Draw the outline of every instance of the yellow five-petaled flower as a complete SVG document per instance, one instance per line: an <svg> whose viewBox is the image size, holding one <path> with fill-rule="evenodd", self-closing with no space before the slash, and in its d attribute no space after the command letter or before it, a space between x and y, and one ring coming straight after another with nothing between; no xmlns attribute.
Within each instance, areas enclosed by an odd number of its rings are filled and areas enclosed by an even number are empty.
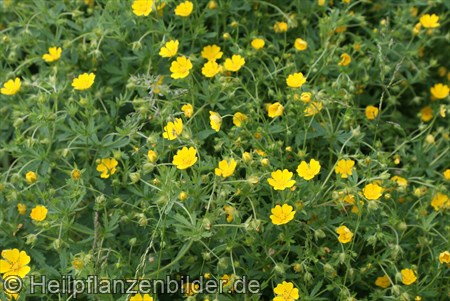
<svg viewBox="0 0 450 301"><path fill-rule="evenodd" d="M286 169L282 170L277 170L271 173L271 178L267 179L268 183L275 189L273 190L283 190L287 188L291 188L296 182L297 181L293 180L292 181L293 173Z"/></svg>
<svg viewBox="0 0 450 301"><path fill-rule="evenodd" d="M5 83L4 84L0 91L2 95L15 95L20 90L21 86L21 82L20 78L17 77L13 80L11 79Z"/></svg>
<svg viewBox="0 0 450 301"><path fill-rule="evenodd" d="M298 166L297 171L298 175L307 181L313 179L320 171L321 167L320 162L314 159L311 159L309 163L306 163L306 161L302 161Z"/></svg>
<svg viewBox="0 0 450 301"><path fill-rule="evenodd" d="M95 78L95 74L93 73L83 73L73 80L72 85L75 90L86 90L90 88L94 83Z"/></svg>
<svg viewBox="0 0 450 301"><path fill-rule="evenodd" d="M295 289L294 286L292 282L288 282L284 281L283 282L277 285L273 290L276 295L273 301L294 301L299 299L299 291L296 287Z"/></svg>
<svg viewBox="0 0 450 301"><path fill-rule="evenodd" d="M48 49L48 53L47 53L42 56L43 60L47 62L48 63L56 61L60 59L62 52L62 48L60 47L51 47Z"/></svg>
<svg viewBox="0 0 450 301"><path fill-rule="evenodd" d="M183 147L182 149L177 151L177 153L174 157L172 162L177 168L181 170L186 169L190 167L195 164L198 158L197 157L197 150L193 147Z"/></svg>
<svg viewBox="0 0 450 301"><path fill-rule="evenodd" d="M97 167L97 171L101 173L100 177L103 178L107 179L108 178L116 172L116 168L118 164L118 162L116 159L112 158L104 158L100 160L99 161Z"/></svg>
<svg viewBox="0 0 450 301"><path fill-rule="evenodd" d="M237 165L237 162L233 159L232 158L229 162L225 160L220 161L218 165L218 168L215 168L215 174L224 178L231 176L234 172Z"/></svg>
<svg viewBox="0 0 450 301"><path fill-rule="evenodd" d="M23 278L30 272L30 268L28 265L30 261L30 258L25 251L20 251L16 249L11 249L3 250L1 253L3 259L0 260L0 274L3 274L3 279L5 279L9 276L17 276Z"/></svg>
<svg viewBox="0 0 450 301"><path fill-rule="evenodd" d="M166 126L164 127L163 138L170 140L173 140L177 138L182 132L183 128L183 124L182 119L178 118L177 118L172 122L168 122Z"/></svg>
<svg viewBox="0 0 450 301"><path fill-rule="evenodd" d="M291 221L294 217L296 212L294 210L293 212L293 207L287 204L283 204L282 206L278 205L271 209L271 213L270 218L273 224L276 225L282 225L287 223Z"/></svg>

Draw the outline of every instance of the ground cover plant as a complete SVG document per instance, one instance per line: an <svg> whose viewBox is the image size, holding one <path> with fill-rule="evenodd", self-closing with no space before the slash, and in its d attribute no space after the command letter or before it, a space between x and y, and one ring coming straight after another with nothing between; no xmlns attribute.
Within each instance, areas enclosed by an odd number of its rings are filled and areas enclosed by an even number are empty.
<svg viewBox="0 0 450 301"><path fill-rule="evenodd" d="M450 297L449 190L450 186L449 97L449 2L417 0L263 0L108 0L0 0L0 252L1 300L73 300L69 293L30 292L31 278L44 275L50 279L98 277L102 279L184 279L222 280L223 293L207 293L189 281L177 292L78 294L78 300L346 300L446 300ZM238 293L235 283L244 278L259 281L259 292ZM22 291L13 289L23 283Z"/></svg>

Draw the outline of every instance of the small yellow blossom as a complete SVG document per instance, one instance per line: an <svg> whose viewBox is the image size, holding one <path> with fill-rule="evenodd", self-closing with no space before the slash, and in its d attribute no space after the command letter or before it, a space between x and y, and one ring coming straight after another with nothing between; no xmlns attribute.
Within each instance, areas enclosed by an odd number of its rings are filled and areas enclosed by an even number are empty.
<svg viewBox="0 0 450 301"><path fill-rule="evenodd" d="M429 15L431 14L425 14L420 18L420 22L424 28L436 28L440 26L439 21L439 16L438 16L435 14Z"/></svg>
<svg viewBox="0 0 450 301"><path fill-rule="evenodd" d="M152 297L148 294L140 295L142 294L137 294L133 296L132 296L129 301L152 301L154 300L153 297Z"/></svg>
<svg viewBox="0 0 450 301"><path fill-rule="evenodd" d="M365 186L363 189L363 193L365 197L369 200L377 200L381 197L383 190L383 188L377 184L375 183L371 183L366 185Z"/></svg>
<svg viewBox="0 0 450 301"><path fill-rule="evenodd" d="M265 44L265 43L264 39L258 38L256 38L251 41L251 45L254 49L259 50L263 48L264 48Z"/></svg>
<svg viewBox="0 0 450 301"><path fill-rule="evenodd" d="M276 22L273 27L275 32L278 33L286 32L288 29L288 25L287 23L282 21L283 22Z"/></svg>
<svg viewBox="0 0 450 301"><path fill-rule="evenodd" d="M44 61L45 61L48 63L56 61L60 59L62 51L62 48L60 47L52 47L48 49L48 53L43 55L42 57Z"/></svg>
<svg viewBox="0 0 450 301"><path fill-rule="evenodd" d="M286 169L282 170L279 169L274 172L271 173L271 177L267 180L270 186L271 185L274 189L275 190L285 190L286 188L290 188L294 186L296 182L297 181L293 180L292 181L293 173Z"/></svg>
<svg viewBox="0 0 450 301"><path fill-rule="evenodd" d="M294 73L289 75L286 80L288 87L295 88L300 88L305 82L306 84L306 79L302 73L300 72L296 73Z"/></svg>
<svg viewBox="0 0 450 301"><path fill-rule="evenodd" d="M93 73L83 73L73 80L72 85L75 90L86 90L90 88L94 83L95 78L95 74Z"/></svg>
<svg viewBox="0 0 450 301"><path fill-rule="evenodd" d="M17 276L23 278L29 273L31 269L28 265L31 259L25 251L20 251L16 249L6 249L1 251L1 255L3 259L0 259L0 274L3 274L3 279L5 279L9 276Z"/></svg>
<svg viewBox="0 0 450 301"><path fill-rule="evenodd" d="M18 202L17 207L18 212L20 215L24 215L26 213L27 207L25 204L19 203Z"/></svg>
<svg viewBox="0 0 450 301"><path fill-rule="evenodd" d="M116 172L116 168L118 164L117 160L113 158L104 158L100 160L99 159L98 164L96 170L101 173L100 177L106 179L108 178Z"/></svg>
<svg viewBox="0 0 450 301"><path fill-rule="evenodd" d="M273 290L275 295L278 295L272 300L275 301L294 301L299 299L299 291L296 287L295 289L294 286L292 282L288 282L284 281L283 282L277 285Z"/></svg>
<svg viewBox="0 0 450 301"><path fill-rule="evenodd" d="M307 103L311 101L311 99L312 93L310 92L302 92L300 98L302 102Z"/></svg>
<svg viewBox="0 0 450 301"><path fill-rule="evenodd" d="M351 63L351 59L352 60L350 55L346 53L344 53L340 56L341 60L338 64L340 66L347 66Z"/></svg>
<svg viewBox="0 0 450 301"><path fill-rule="evenodd" d="M147 154L147 158L149 162L153 163L156 162L157 158L157 153L153 150L149 150Z"/></svg>
<svg viewBox="0 0 450 301"><path fill-rule="evenodd" d="M181 109L183 112L185 117L187 118L191 118L194 112L194 108L193 107L191 104L184 104L181 108Z"/></svg>
<svg viewBox="0 0 450 301"><path fill-rule="evenodd" d="M417 23L414 27L412 31L414 35L418 35L420 32L422 26L421 23Z"/></svg>
<svg viewBox="0 0 450 301"><path fill-rule="evenodd" d="M160 50L159 54L161 57L168 58L175 56L177 54L179 45L179 41L177 40L169 40L171 41L167 41L163 47Z"/></svg>
<svg viewBox="0 0 450 301"><path fill-rule="evenodd" d="M336 233L339 234L338 241L339 239L339 242L343 243L343 244L351 242L351 241L353 237L353 233L350 231L351 230L344 225L342 226L341 226L336 229Z"/></svg>
<svg viewBox="0 0 450 301"><path fill-rule="evenodd" d="M373 120L378 116L379 110L377 107L370 105L366 107L365 111L365 115L368 120Z"/></svg>
<svg viewBox="0 0 450 301"><path fill-rule="evenodd" d="M245 59L239 55L233 55L231 59L229 58L226 59L224 65L224 66L227 71L236 72L240 70L241 68L245 63Z"/></svg>
<svg viewBox="0 0 450 301"><path fill-rule="evenodd" d="M398 186L402 187L406 187L408 183L408 182L405 178L398 176L394 176L390 179L395 182L396 182Z"/></svg>
<svg viewBox="0 0 450 301"><path fill-rule="evenodd" d="M244 152L242 155L242 159L244 162L248 162L252 160L252 154L248 152Z"/></svg>
<svg viewBox="0 0 450 301"><path fill-rule="evenodd" d="M448 251L444 251L439 254L439 262L442 264L447 263L445 264L450 264L450 252Z"/></svg>
<svg viewBox="0 0 450 301"><path fill-rule="evenodd" d="M304 113L306 117L313 116L320 112L321 111L323 107L323 103L321 102L314 101L310 102L306 108L305 107Z"/></svg>
<svg viewBox="0 0 450 301"><path fill-rule="evenodd" d="M204 47L201 53L201 56L209 61L215 61L218 59L222 58L223 52L222 52L220 47L214 44L213 45L209 45Z"/></svg>
<svg viewBox="0 0 450 301"><path fill-rule="evenodd" d="M443 173L444 177L446 180L450 180L450 169L446 169Z"/></svg>
<svg viewBox="0 0 450 301"><path fill-rule="evenodd" d="M4 84L0 91L2 95L15 95L20 90L21 86L21 82L20 78L17 77L13 80L11 79L5 83Z"/></svg>
<svg viewBox="0 0 450 301"><path fill-rule="evenodd" d="M304 40L300 38L297 38L294 43L294 46L297 51L303 51L307 49L308 45L308 43Z"/></svg>
<svg viewBox="0 0 450 301"><path fill-rule="evenodd" d="M382 288L386 288L390 286L390 280L388 276L386 275L378 277L377 278L375 282L375 285Z"/></svg>
<svg viewBox="0 0 450 301"><path fill-rule="evenodd" d="M289 222L294 218L296 211L293 211L293 207L287 204L283 204L282 206L278 205L271 209L271 213L270 218L273 224L276 225L281 225L285 224Z"/></svg>
<svg viewBox="0 0 450 301"><path fill-rule="evenodd" d="M227 205L226 204L223 208L226 214L226 219L228 223L231 223L234 219L234 217L236 210L233 206Z"/></svg>
<svg viewBox="0 0 450 301"><path fill-rule="evenodd" d="M81 171L78 169L76 168L72 170L71 173L71 178L76 181L80 179L81 177Z"/></svg>
<svg viewBox="0 0 450 301"><path fill-rule="evenodd" d="M440 192L439 192L432 198L431 205L435 211L439 211L441 209L450 207L450 200L448 196Z"/></svg>
<svg viewBox="0 0 450 301"><path fill-rule="evenodd" d="M284 110L283 104L282 106L279 102L277 102L272 104L271 104L267 106L268 115L270 118L274 118L282 115Z"/></svg>
<svg viewBox="0 0 450 301"><path fill-rule="evenodd" d="M218 62L212 61L207 61L202 68L202 74L206 77L211 78L213 77L222 71L222 66L217 63Z"/></svg>
<svg viewBox="0 0 450 301"><path fill-rule="evenodd" d="M246 121L248 117L244 114L240 112L236 112L233 116L233 124L238 127L241 127L243 122L245 122Z"/></svg>
<svg viewBox="0 0 450 301"><path fill-rule="evenodd" d="M180 201L184 201L188 198L188 194L184 191L182 191L180 192L178 197Z"/></svg>
<svg viewBox="0 0 450 301"><path fill-rule="evenodd" d="M209 111L210 115L209 120L210 118L210 124L211 128L217 132L220 130L222 123L222 118L219 113L213 111Z"/></svg>
<svg viewBox="0 0 450 301"><path fill-rule="evenodd" d="M147 16L151 13L154 2L154 0L134 0L132 5L132 9L133 13L137 16Z"/></svg>
<svg viewBox="0 0 450 301"><path fill-rule="evenodd" d="M177 153L174 157L172 162L177 168L181 170L186 169L194 165L197 161L197 150L193 147L183 147L182 149L177 151Z"/></svg>
<svg viewBox="0 0 450 301"><path fill-rule="evenodd" d="M35 221L42 221L46 219L47 214L48 210L45 206L39 205L37 205L37 206L33 208L30 214L31 219L32 219Z"/></svg>
<svg viewBox="0 0 450 301"><path fill-rule="evenodd" d="M421 120L424 122L429 122L433 117L433 109L429 106L425 106L427 107L422 108L420 112L421 116Z"/></svg>
<svg viewBox="0 0 450 301"><path fill-rule="evenodd" d="M218 6L217 2L213 0L209 1L207 7L209 8L207 9L213 10L217 8Z"/></svg>
<svg viewBox="0 0 450 301"><path fill-rule="evenodd" d="M413 270L406 268L408 269L402 269L401 272L401 279L402 283L406 285L410 285L417 281L417 277Z"/></svg>
<svg viewBox="0 0 450 301"><path fill-rule="evenodd" d="M237 165L237 162L233 159L232 159L228 162L227 160L223 160L219 162L218 167L219 168L215 168L215 174L224 178L231 176L234 172Z"/></svg>
<svg viewBox="0 0 450 301"><path fill-rule="evenodd" d="M189 71L191 70L193 66L191 62L187 57L181 56L171 63L170 71L172 72L171 77L175 79L181 79L186 77L189 75Z"/></svg>
<svg viewBox="0 0 450 301"><path fill-rule="evenodd" d="M445 99L449 94L449 88L446 84L438 83L439 84L435 84L430 90L431 93L434 98L439 99Z"/></svg>
<svg viewBox="0 0 450 301"><path fill-rule="evenodd" d="M177 118L172 122L168 122L166 126L164 127L163 138L170 140L174 140L182 133L183 127L183 123L181 118Z"/></svg>
<svg viewBox="0 0 450 301"><path fill-rule="evenodd" d="M28 184L32 184L36 182L37 180L37 174L35 172L31 171L30 171L26 173L25 177L26 181Z"/></svg>
<svg viewBox="0 0 450 301"><path fill-rule="evenodd" d="M184 2L179 4L175 9L175 15L177 15L183 17L187 17L192 13L193 9L193 3L190 1L186 1Z"/></svg>
<svg viewBox="0 0 450 301"><path fill-rule="evenodd" d="M314 178L320 171L321 167L320 162L314 159L311 159L309 163L306 163L306 161L301 161L297 168L297 172L299 176L308 181Z"/></svg>
<svg viewBox="0 0 450 301"><path fill-rule="evenodd" d="M350 159L346 160L342 159L338 161L335 168L335 173L341 175L342 178L347 178L352 175L352 170L356 162Z"/></svg>

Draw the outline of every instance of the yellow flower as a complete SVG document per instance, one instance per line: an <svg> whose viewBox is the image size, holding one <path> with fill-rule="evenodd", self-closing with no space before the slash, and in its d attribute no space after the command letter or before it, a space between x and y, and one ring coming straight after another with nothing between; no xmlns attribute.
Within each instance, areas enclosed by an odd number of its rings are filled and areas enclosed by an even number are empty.
<svg viewBox="0 0 450 301"><path fill-rule="evenodd" d="M191 118L194 112L194 108L193 107L191 104L184 104L181 108L181 109L183 112L185 117L187 118Z"/></svg>
<svg viewBox="0 0 450 301"><path fill-rule="evenodd" d="M233 116L233 124L238 127L241 127L243 122L247 120L248 117L244 114L240 112L236 112Z"/></svg>
<svg viewBox="0 0 450 301"><path fill-rule="evenodd" d="M306 79L302 73L300 72L296 73L294 73L289 75L286 80L287 85L292 88L300 88L305 82L306 84Z"/></svg>
<svg viewBox="0 0 450 301"><path fill-rule="evenodd" d="M390 179L395 182L396 182L398 186L402 187L406 187L408 183L408 182L405 178L398 176L394 176Z"/></svg>
<svg viewBox="0 0 450 301"><path fill-rule="evenodd" d="M25 204L19 203L18 202L17 207L18 212L20 215L24 215L26 213L27 207Z"/></svg>
<svg viewBox="0 0 450 301"><path fill-rule="evenodd" d="M184 191L181 191L179 194L178 199L179 197L180 201L184 201L188 198L188 194Z"/></svg>
<svg viewBox="0 0 450 301"><path fill-rule="evenodd" d="M225 160L220 161L218 165L218 168L215 168L215 173L217 176L221 176L224 178L231 176L234 172L237 165L237 162L233 159L232 158L229 162Z"/></svg>
<svg viewBox="0 0 450 301"><path fill-rule="evenodd" d="M234 207L229 205L225 205L223 208L226 214L226 219L228 223L231 223L234 219L235 211L236 211Z"/></svg>
<svg viewBox="0 0 450 301"><path fill-rule="evenodd" d="M71 178L76 181L80 179L81 177L81 171L78 169L73 169L71 172Z"/></svg>
<svg viewBox="0 0 450 301"><path fill-rule="evenodd" d="M236 72L241 69L241 68L245 63L245 59L239 55L233 55L231 59L229 58L226 59L224 65L224 66L227 71Z"/></svg>
<svg viewBox="0 0 450 301"><path fill-rule="evenodd" d="M307 49L308 45L308 43L304 40L300 38L297 38L294 43L294 45L295 49L299 51L303 51Z"/></svg>
<svg viewBox="0 0 450 301"><path fill-rule="evenodd" d="M317 1L319 6L324 6L325 4L325 0L319 0Z"/></svg>
<svg viewBox="0 0 450 301"><path fill-rule="evenodd" d="M200 292L200 288L199 284L195 283L191 283L187 282L188 283L183 283L182 288L182 292L183 292L185 296L194 296L194 295L199 293Z"/></svg>
<svg viewBox="0 0 450 301"><path fill-rule="evenodd" d="M267 106L268 115L270 118L274 118L282 115L284 110L283 104L282 106L279 102L277 102L272 104L271 104Z"/></svg>
<svg viewBox="0 0 450 301"><path fill-rule="evenodd" d="M429 15L431 14L425 14L420 18L420 22L424 28L436 28L440 26L439 21L439 16L438 16L435 14Z"/></svg>
<svg viewBox="0 0 450 301"><path fill-rule="evenodd" d="M166 126L164 127L163 138L170 140L174 140L175 139L182 133L183 127L183 123L181 118L177 118L172 122L168 122Z"/></svg>
<svg viewBox="0 0 450 301"><path fill-rule="evenodd" d="M344 243L342 244L349 243L352 239L353 237L353 233L350 231L351 230L344 225L342 226L341 226L336 229L336 233L339 234L338 240L340 241L338 242Z"/></svg>
<svg viewBox="0 0 450 301"><path fill-rule="evenodd" d="M202 74L206 77L211 78L213 77L222 71L222 66L217 63L218 62L212 61L207 61L202 68Z"/></svg>
<svg viewBox="0 0 450 301"><path fill-rule="evenodd" d="M450 169L446 169L443 173L444 177L446 180L450 180Z"/></svg>
<svg viewBox="0 0 450 301"><path fill-rule="evenodd" d="M313 179L320 171L321 167L320 162L315 160L316 159L311 159L309 163L309 164L305 161L301 161L297 168L297 172L299 176L308 181L309 180Z"/></svg>
<svg viewBox="0 0 450 301"><path fill-rule="evenodd" d="M421 27L422 27L421 23L417 23L414 27L412 31L414 35L418 35L420 32Z"/></svg>
<svg viewBox="0 0 450 301"><path fill-rule="evenodd" d="M432 96L438 99L442 99L446 98L449 94L449 87L445 84L437 83L439 84L435 84L430 90Z"/></svg>
<svg viewBox="0 0 450 301"><path fill-rule="evenodd" d="M402 269L401 272L401 279L402 283L406 285L410 285L416 282L417 278L413 270L409 269Z"/></svg>
<svg viewBox="0 0 450 301"><path fill-rule="evenodd" d="M340 66L348 66L351 62L351 58L349 54L345 53L344 53L340 56L341 60L338 64Z"/></svg>
<svg viewBox="0 0 450 301"><path fill-rule="evenodd" d="M216 1L212 0L210 1L209 1L207 6L208 8L208 9L212 10L216 9L218 5Z"/></svg>
<svg viewBox="0 0 450 301"><path fill-rule="evenodd" d="M137 294L132 297L131 297L129 301L153 301L153 298L148 294L140 295L142 294Z"/></svg>
<svg viewBox="0 0 450 301"><path fill-rule="evenodd" d="M310 92L302 92L300 98L302 102L307 103L311 101L311 99L312 93Z"/></svg>
<svg viewBox="0 0 450 301"><path fill-rule="evenodd" d="M171 77L175 79L181 79L187 77L189 74L190 69L192 69L193 65L189 59L183 56L182 57L178 57L176 60L171 63L170 71L172 72Z"/></svg>
<svg viewBox="0 0 450 301"><path fill-rule="evenodd" d="M20 251L16 249L7 249L2 251L1 254L3 259L0 260L0 274L3 274L3 279L5 279L9 276L17 276L23 278L30 272L30 268L28 265L30 261L30 258L25 251Z"/></svg>
<svg viewBox="0 0 450 301"><path fill-rule="evenodd" d="M285 22L276 22L273 27L275 32L278 33L286 32L288 29L288 24Z"/></svg>
<svg viewBox="0 0 450 301"><path fill-rule="evenodd" d="M248 152L244 152L242 155L242 160L245 162L250 162L253 158L252 159L252 154Z"/></svg>
<svg viewBox="0 0 450 301"><path fill-rule="evenodd" d="M274 189L275 190L285 190L286 188L290 188L294 186L296 182L297 181L293 180L292 181L293 173L286 169L282 170L284 171L279 170L275 170L277 171L271 173L271 178L268 178L267 180L270 186L271 185Z"/></svg>
<svg viewBox="0 0 450 301"><path fill-rule="evenodd" d="M298 300L299 298L299 291L296 287L295 289L293 283L284 281L282 283L277 285L274 289L274 294L278 295L272 300L275 301L291 301Z"/></svg>
<svg viewBox="0 0 450 301"><path fill-rule="evenodd" d="M445 252L441 252L439 256L439 260L441 264L445 264L443 263L449 264L450 262L450 252L448 251L443 251Z"/></svg>
<svg viewBox="0 0 450 301"><path fill-rule="evenodd" d="M133 13L137 16L148 16L152 10L154 0L134 0L132 6Z"/></svg>
<svg viewBox="0 0 450 301"><path fill-rule="evenodd" d="M4 84L2 89L1 87L1 94L6 95L14 95L20 90L21 86L21 82L20 78L16 77L15 80L10 79L10 80L5 83Z"/></svg>
<svg viewBox="0 0 450 301"><path fill-rule="evenodd" d="M177 151L177 153L174 157L172 162L177 168L181 170L186 169L190 167L196 163L198 158L196 157L197 152L195 148L193 147L183 147L182 149Z"/></svg>
<svg viewBox="0 0 450 301"><path fill-rule="evenodd" d="M187 17L192 13L193 9L193 3L190 1L185 1L177 6L174 11L176 15L183 17Z"/></svg>
<svg viewBox="0 0 450 301"><path fill-rule="evenodd" d="M221 48L218 46L214 44L213 45L209 45L204 47L201 53L201 56L209 61L215 61L218 59L222 58L223 52L221 52Z"/></svg>
<svg viewBox="0 0 450 301"><path fill-rule="evenodd" d="M222 122L222 119L219 113L211 111L209 111L210 115L209 120L210 118L210 124L211 128L215 130L217 132L220 130Z"/></svg>
<svg viewBox="0 0 450 301"><path fill-rule="evenodd" d="M421 120L424 122L429 122L433 117L433 109L429 106L425 106L427 107L422 108L420 112L421 114Z"/></svg>
<svg viewBox="0 0 450 301"><path fill-rule="evenodd" d="M365 186L363 189L363 193L365 197L369 200L377 200L381 197L383 189L382 187L375 183L371 183L366 185Z"/></svg>
<svg viewBox="0 0 450 301"><path fill-rule="evenodd" d="M373 120L378 116L379 110L377 107L370 105L366 107L365 111L365 115L368 120Z"/></svg>
<svg viewBox="0 0 450 301"><path fill-rule="evenodd" d="M441 209L450 207L450 200L448 196L442 193L438 192L433 198L431 202L431 206L433 207L435 211L439 211Z"/></svg>
<svg viewBox="0 0 450 301"><path fill-rule="evenodd" d="M42 221L46 219L47 214L48 210L45 206L39 205L37 205L37 206L33 208L30 214L31 219L35 220L36 221Z"/></svg>
<svg viewBox="0 0 450 301"><path fill-rule="evenodd" d="M350 0L342 0L343 3L348 4L352 1Z"/></svg>
<svg viewBox="0 0 450 301"><path fill-rule="evenodd" d="M291 221L294 217L296 212L294 210L293 212L293 207L287 204L283 204L282 206L278 205L271 209L271 213L270 218L273 224L276 225L282 225L287 223Z"/></svg>
<svg viewBox="0 0 450 301"><path fill-rule="evenodd" d="M335 172L336 174L340 174L342 178L347 178L352 175L352 170L356 162L350 159L346 160L342 159L337 162L337 164L335 168Z"/></svg>
<svg viewBox="0 0 450 301"><path fill-rule="evenodd" d="M93 73L83 73L73 80L72 85L75 90L84 90L88 89L94 84L95 74Z"/></svg>
<svg viewBox="0 0 450 301"><path fill-rule="evenodd" d="M323 107L323 105L321 102L317 102L313 101L314 102L310 102L308 106L305 108L304 112L306 117L313 116L321 111Z"/></svg>
<svg viewBox="0 0 450 301"><path fill-rule="evenodd" d="M33 171L29 171L25 176L26 181L28 184L32 184L36 182L37 180L37 174L34 172Z"/></svg>
<svg viewBox="0 0 450 301"><path fill-rule="evenodd" d="M258 50L264 48L265 43L264 39L258 38L256 38L251 41L251 45L254 49Z"/></svg>
<svg viewBox="0 0 450 301"><path fill-rule="evenodd" d="M390 286L390 280L388 276L386 275L380 277L379 278L378 276L375 282L375 285L382 288L386 288Z"/></svg>
<svg viewBox="0 0 450 301"><path fill-rule="evenodd" d="M168 58L175 56L177 54L179 45L179 41L177 40L169 40L171 41L167 41L163 47L160 50L159 54L161 57Z"/></svg>
<svg viewBox="0 0 450 301"><path fill-rule="evenodd" d="M157 153L153 150L149 150L147 154L148 161L152 163L154 163L157 159Z"/></svg>
<svg viewBox="0 0 450 301"><path fill-rule="evenodd" d="M104 158L100 160L99 159L98 164L96 170L101 173L100 177L106 179L108 178L116 172L116 168L118 164L117 160L113 158Z"/></svg>
<svg viewBox="0 0 450 301"><path fill-rule="evenodd" d="M42 58L48 63L56 61L60 59L62 51L62 48L60 47L52 47L48 49L48 53L43 55Z"/></svg>

